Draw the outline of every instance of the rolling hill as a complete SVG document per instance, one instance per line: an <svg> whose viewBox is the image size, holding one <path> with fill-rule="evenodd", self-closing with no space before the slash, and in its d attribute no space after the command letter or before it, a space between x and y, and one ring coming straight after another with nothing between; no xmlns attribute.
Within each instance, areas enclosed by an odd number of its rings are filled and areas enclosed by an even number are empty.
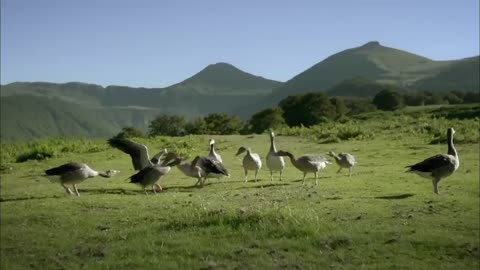
<svg viewBox="0 0 480 270"><path fill-rule="evenodd" d="M227 63L216 63L208 66L198 73L191 77L177 84L171 86L167 88L169 92L180 92L213 95L266 95L271 94L272 89L280 87L282 83L277 81L271 80L245 72Z"/></svg>
<svg viewBox="0 0 480 270"><path fill-rule="evenodd" d="M17 82L1 86L2 124L0 135L3 141L24 140L49 136L107 137L119 132L124 126L132 126L146 131L149 122L158 114L179 114L191 118L201 116L215 112L232 112L234 108L248 104L253 99L270 94L273 88L281 86L281 82L270 80L244 72L231 65L224 63L218 63L209 66L193 76L180 83L164 88L136 88L124 86L111 86L103 87L99 85L74 82L59 84L44 82Z"/></svg>
<svg viewBox="0 0 480 270"><path fill-rule="evenodd" d="M83 137L90 138L107 137L117 133L125 126L132 126L142 130L146 130L150 122L160 111L153 109L102 107L95 107L77 104L52 97L45 97L30 95L16 95L16 96L1 97L1 120L0 135L2 142L13 141L21 141L44 137Z"/></svg>
<svg viewBox="0 0 480 270"><path fill-rule="evenodd" d="M342 96L371 97L385 84L392 84L398 87L434 91L450 90L465 91L479 91L479 56L460 60L438 61L397 49L384 46L378 42L372 41L358 47L345 50L328 57L290 79L285 83L268 79L245 72L228 63L218 63L207 66L196 74L176 84L163 88L137 88L125 86L103 86L78 82L60 84L44 82L18 82L1 86L2 121L1 138L7 140L31 139L47 136L75 136L98 137L111 136L125 126L133 126L146 130L146 122L156 114L177 114L192 118L215 112L224 112L237 115L245 120L262 109L275 106L285 97L307 92L325 92L329 95Z"/></svg>
<svg viewBox="0 0 480 270"><path fill-rule="evenodd" d="M297 75L288 81L281 87L274 91L272 101L275 103L287 96L308 92L326 92L328 89L345 80L357 77L363 77L377 82L407 86L412 84L416 81L436 74L456 61L436 61L414 54L400 50L383 46L379 42L373 41L367 43L362 46L342 51L329 57Z"/></svg>
<svg viewBox="0 0 480 270"><path fill-rule="evenodd" d="M464 59L454 63L440 72L430 77L422 79L414 83L412 87L419 90L426 90L430 91L434 90L438 90L453 91L451 90L478 92L480 83L479 82L480 78L479 77L480 57L475 57Z"/></svg>

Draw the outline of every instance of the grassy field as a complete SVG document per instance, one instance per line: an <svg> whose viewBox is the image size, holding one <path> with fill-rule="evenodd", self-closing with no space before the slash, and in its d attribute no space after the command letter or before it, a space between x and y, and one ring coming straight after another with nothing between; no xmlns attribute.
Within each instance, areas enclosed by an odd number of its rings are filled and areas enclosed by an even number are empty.
<svg viewBox="0 0 480 270"><path fill-rule="evenodd" d="M430 181L405 172L404 167L434 154L446 152L446 144L429 144L432 136L409 133L400 128L359 140L319 144L309 136L278 136L277 147L297 154L325 154L329 151L348 152L356 156L358 163L349 179L347 171L337 174L337 164L329 165L320 175L319 185L315 186L312 174L301 186L301 174L287 161L283 182L278 180L278 173L271 182L267 168L262 168L259 182L243 182L242 157L233 156L240 145L248 146L265 158L269 145L268 135L242 136L215 136L217 148L232 176L224 179L211 179L203 189L192 187L196 180L185 176L176 168L160 182L166 192L146 196L139 187L123 180L134 173L128 156L115 149L110 149L104 142L82 141L85 151L65 151L47 160L18 163L3 161L1 180L1 269L305 269L479 269L479 143L456 144L461 161L459 171L439 184L440 194L434 195ZM112 179L95 178L79 184L80 197L68 196L61 187L40 176L43 170L73 160L87 163L98 170L115 169L122 171ZM166 147L190 156L208 153L208 136L142 139L152 152Z"/></svg>

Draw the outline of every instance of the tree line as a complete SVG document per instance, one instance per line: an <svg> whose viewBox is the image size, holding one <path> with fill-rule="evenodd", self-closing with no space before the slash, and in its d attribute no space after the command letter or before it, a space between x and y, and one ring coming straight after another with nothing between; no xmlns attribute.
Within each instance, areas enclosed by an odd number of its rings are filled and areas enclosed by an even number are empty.
<svg viewBox="0 0 480 270"><path fill-rule="evenodd" d="M147 134L142 131L132 127L126 127L115 137L139 137L163 135L168 136L181 136L191 134L205 134L220 135L262 133L269 128L278 129L287 126L303 126L308 127L331 121L346 121L352 115L379 110L393 111L408 106L417 106L437 104L453 104L476 103L480 102L480 97L478 93L470 92L466 93L455 91L439 93L398 91L387 87L376 94L373 99L330 97L322 93L309 93L289 96L279 102L277 107L265 109L255 114L247 121L243 121L239 117L230 115L226 113L212 113L203 117L187 120L184 116L176 115L160 115L150 122Z"/></svg>

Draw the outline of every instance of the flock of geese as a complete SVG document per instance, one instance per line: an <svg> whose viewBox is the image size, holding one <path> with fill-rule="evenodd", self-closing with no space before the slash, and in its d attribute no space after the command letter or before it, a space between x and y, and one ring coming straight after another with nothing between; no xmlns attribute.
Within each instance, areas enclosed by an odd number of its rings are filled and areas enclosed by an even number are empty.
<svg viewBox="0 0 480 270"><path fill-rule="evenodd" d="M165 149L150 157L146 146L126 139L113 138L108 140L109 145L127 154L131 157L133 168L138 172L128 178L131 183L139 184L147 195L146 187L151 187L154 194L161 190L160 179L171 171L172 167L176 166L184 175L197 179L195 186L203 187L208 178L230 177L221 157L215 150L215 142L212 138L209 143L210 149L208 156L196 156L191 162L185 161L176 154ZM304 155L297 158L290 152L276 149L274 132L270 130L270 148L266 158L266 165L270 173L270 178L273 182L273 173L278 172L280 181L282 180L282 174L285 167L284 157L288 157L294 167L303 173L302 185L304 184L307 173L315 173L315 184L318 185L318 173L331 163L324 157L316 155ZM453 174L459 167L458 155L453 143L453 136L456 131L452 128L447 129L447 140L448 150L447 154L441 154L433 156L413 165L407 166L407 172L411 172L432 180L434 194L438 194L438 184L440 180ZM74 194L67 185L72 185L77 196L80 196L76 185L89 178L98 176L110 178L117 174L118 170L109 170L105 172L97 172L86 164L71 162L45 171L45 176L53 182L59 182L68 194ZM262 161L259 155L255 153L248 147L243 146L238 149L236 156L246 153L242 161L245 176L244 181L248 182L248 171L254 171L254 181L257 181L257 175L262 166ZM339 168L337 174L344 168L349 168L349 177L356 162L355 158L352 154L328 152L328 155L334 159Z"/></svg>

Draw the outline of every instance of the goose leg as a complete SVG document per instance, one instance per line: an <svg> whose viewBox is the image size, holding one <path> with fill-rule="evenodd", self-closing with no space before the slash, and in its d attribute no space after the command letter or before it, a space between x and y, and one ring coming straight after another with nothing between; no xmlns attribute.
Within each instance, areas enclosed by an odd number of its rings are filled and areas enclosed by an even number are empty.
<svg viewBox="0 0 480 270"><path fill-rule="evenodd" d="M148 195L148 193L145 186L144 188L143 186L143 190L145 193L145 195Z"/></svg>
<svg viewBox="0 0 480 270"><path fill-rule="evenodd" d="M164 191L163 190L163 188L157 183L155 183L154 186L157 186L160 192Z"/></svg>
<svg viewBox="0 0 480 270"><path fill-rule="evenodd" d="M247 182L247 178L248 172L245 168L244 172L245 176L245 182Z"/></svg>
<svg viewBox="0 0 480 270"><path fill-rule="evenodd" d="M74 189L77 196L80 196L77 188L75 184L73 184Z"/></svg>
<svg viewBox="0 0 480 270"><path fill-rule="evenodd" d="M61 184L62 186L68 194L73 195L73 193L68 187L63 184Z"/></svg>
<svg viewBox="0 0 480 270"><path fill-rule="evenodd" d="M315 172L315 185L318 185L318 174L319 173Z"/></svg>
<svg viewBox="0 0 480 270"><path fill-rule="evenodd" d="M273 171L270 171L271 181L273 181Z"/></svg>
<svg viewBox="0 0 480 270"><path fill-rule="evenodd" d="M438 184L439 180L435 178L432 180L433 185L433 189L435 194L439 194L438 188Z"/></svg>
<svg viewBox="0 0 480 270"><path fill-rule="evenodd" d="M339 174L342 169L342 167L338 167L340 168L337 170L337 174L338 172Z"/></svg>
<svg viewBox="0 0 480 270"><path fill-rule="evenodd" d="M282 181L282 178L283 170L280 170L280 179L278 180Z"/></svg>
<svg viewBox="0 0 480 270"><path fill-rule="evenodd" d="M349 170L349 177L351 177L352 167L350 167Z"/></svg>
<svg viewBox="0 0 480 270"><path fill-rule="evenodd" d="M156 184L152 185L152 190L155 195L157 193L155 189L155 185Z"/></svg>
<svg viewBox="0 0 480 270"><path fill-rule="evenodd" d="M257 178L258 170L255 170L255 174L254 178L255 182L257 182Z"/></svg>
<svg viewBox="0 0 480 270"><path fill-rule="evenodd" d="M304 172L302 181L302 185L304 185L305 178L307 173L305 172Z"/></svg>

